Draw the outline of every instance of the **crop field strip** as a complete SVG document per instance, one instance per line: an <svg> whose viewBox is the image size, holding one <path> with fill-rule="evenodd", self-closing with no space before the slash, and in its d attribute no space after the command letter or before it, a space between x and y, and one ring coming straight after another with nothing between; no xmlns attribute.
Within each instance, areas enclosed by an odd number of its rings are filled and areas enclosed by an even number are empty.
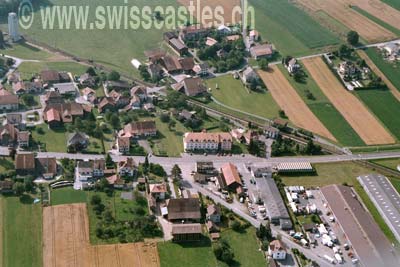
<svg viewBox="0 0 400 267"><path fill-rule="evenodd" d="M400 92L386 76L375 64L368 56L365 51L361 50L358 50L357 52L360 57L365 60L366 64L370 67L373 72L381 78L396 99L400 102Z"/></svg>
<svg viewBox="0 0 400 267"><path fill-rule="evenodd" d="M295 82L293 77L290 77L286 69L282 65L278 65L279 68L298 93L309 108L342 145L349 146L366 146L363 141L335 107L333 105L317 85L304 67L303 69L307 76L306 82L302 83ZM306 89L316 98L312 100L307 98Z"/></svg>
<svg viewBox="0 0 400 267"><path fill-rule="evenodd" d="M396 0L383 0L381 1L387 4L400 11L400 1Z"/></svg>
<svg viewBox="0 0 400 267"><path fill-rule="evenodd" d="M360 36L369 42L375 42L394 39L396 36L395 34L367 18L349 7L348 0L337 0L333 1L317 0L295 0L299 3L303 5L309 9L315 12L319 10L323 10L324 11L345 25L349 28L354 30L358 32Z"/></svg>
<svg viewBox="0 0 400 267"><path fill-rule="evenodd" d="M343 0L345 1L349 4L351 4L357 6L370 14L395 28L400 29L400 11L397 10L389 5L386 4L378 0Z"/></svg>
<svg viewBox="0 0 400 267"><path fill-rule="evenodd" d="M348 92L344 87L337 79L322 59L323 58L313 58L304 60L302 61L319 87L324 93L336 108L348 122L367 145L390 144L395 143L395 139L391 135L370 112L360 101L357 97Z"/></svg>
<svg viewBox="0 0 400 267"><path fill-rule="evenodd" d="M303 101L296 91L278 68L277 66L272 66L268 72L264 71L260 71L259 74L261 78L277 103L281 107L292 122L299 127L310 131L334 141L338 141L336 139L318 119L311 111Z"/></svg>
<svg viewBox="0 0 400 267"><path fill-rule="evenodd" d="M43 208L43 261L45 267L49 266L56 267L63 266L74 267L87 266L100 267L115 266L122 267L129 266L152 267L159 267L159 262L156 244L134 243L91 246L89 242L89 235L88 231L89 223L85 204L70 204L47 207Z"/></svg>

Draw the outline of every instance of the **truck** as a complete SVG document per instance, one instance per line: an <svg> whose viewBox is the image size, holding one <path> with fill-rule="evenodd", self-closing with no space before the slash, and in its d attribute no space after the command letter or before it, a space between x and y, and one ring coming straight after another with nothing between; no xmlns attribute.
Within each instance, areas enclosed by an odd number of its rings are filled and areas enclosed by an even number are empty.
<svg viewBox="0 0 400 267"><path fill-rule="evenodd" d="M340 254L336 253L335 252L335 256L334 254L336 261L340 264L344 263L343 262L343 259Z"/></svg>
<svg viewBox="0 0 400 267"><path fill-rule="evenodd" d="M326 260L332 264L334 264L335 260L331 257L327 255L325 255L323 256L325 260Z"/></svg>

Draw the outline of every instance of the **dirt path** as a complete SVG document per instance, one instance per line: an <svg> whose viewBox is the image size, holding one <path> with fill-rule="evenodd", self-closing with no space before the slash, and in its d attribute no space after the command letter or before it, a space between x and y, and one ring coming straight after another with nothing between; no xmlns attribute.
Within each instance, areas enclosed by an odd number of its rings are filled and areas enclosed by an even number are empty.
<svg viewBox="0 0 400 267"><path fill-rule="evenodd" d="M370 112L359 99L344 88L344 87L334 75L322 59L323 58L313 58L304 60L302 61L320 88L332 103L349 123L366 144L368 145L391 144L396 142L391 135Z"/></svg>
<svg viewBox="0 0 400 267"><path fill-rule="evenodd" d="M369 42L374 42L386 40L390 40L396 38L395 34L376 23L349 7L349 0L336 0L332 1L320 0L295 0L299 3L306 7L315 12L319 10L323 10L328 14L336 19L349 28L358 32L363 38Z"/></svg>
<svg viewBox="0 0 400 267"><path fill-rule="evenodd" d="M275 100L278 104L285 112L291 121L296 125L302 128L310 131L334 141L336 141L335 138L311 111L285 77L277 67L278 66L271 66L269 71L260 71L259 74L262 79Z"/></svg>
<svg viewBox="0 0 400 267"><path fill-rule="evenodd" d="M363 50L357 50L357 52L361 58L365 60L367 64L372 70L374 72L381 78L388 87L397 100L400 101L400 92L391 82L385 75L374 63Z"/></svg>

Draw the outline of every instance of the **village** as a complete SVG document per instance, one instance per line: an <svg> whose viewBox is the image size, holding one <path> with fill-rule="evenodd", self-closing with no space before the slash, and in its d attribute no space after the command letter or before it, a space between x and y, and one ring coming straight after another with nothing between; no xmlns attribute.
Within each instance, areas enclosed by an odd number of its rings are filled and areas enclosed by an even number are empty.
<svg viewBox="0 0 400 267"><path fill-rule="evenodd" d="M399 175L397 126L383 115L397 109L391 101L384 113L369 106L362 95L376 92L397 97L396 88L371 59L370 48L384 64L396 65L400 58L400 42L395 40L363 47L358 42L338 45L331 51L308 56L292 56L279 50L259 29L243 28L238 23L208 27L187 24L173 31L162 31L160 48L147 47L142 58L131 58L130 66L139 78L129 79L126 73L57 53L35 44L37 49L52 53L59 62L32 60L0 53L0 75L4 76L0 85L0 184L1 202L14 198L40 209L40 220L43 266L67 266L73 257L75 266L86 266L94 260L98 266L112 262L128 262L143 266L159 267L161 258L179 265L185 250L202 266L331 266L397 266L400 237L400 193L395 188ZM10 13L6 46L26 44L18 29L18 15ZM392 191L384 192L390 183Z"/></svg>

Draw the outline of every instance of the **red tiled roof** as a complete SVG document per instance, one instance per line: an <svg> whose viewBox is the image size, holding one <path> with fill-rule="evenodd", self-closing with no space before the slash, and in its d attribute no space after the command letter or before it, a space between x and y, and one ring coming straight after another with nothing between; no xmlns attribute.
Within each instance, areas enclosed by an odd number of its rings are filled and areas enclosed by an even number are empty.
<svg viewBox="0 0 400 267"><path fill-rule="evenodd" d="M228 186L233 185L231 184L237 183L240 185L242 184L238 171L237 172L237 167L231 163L227 163L221 167L221 171L226 184Z"/></svg>

